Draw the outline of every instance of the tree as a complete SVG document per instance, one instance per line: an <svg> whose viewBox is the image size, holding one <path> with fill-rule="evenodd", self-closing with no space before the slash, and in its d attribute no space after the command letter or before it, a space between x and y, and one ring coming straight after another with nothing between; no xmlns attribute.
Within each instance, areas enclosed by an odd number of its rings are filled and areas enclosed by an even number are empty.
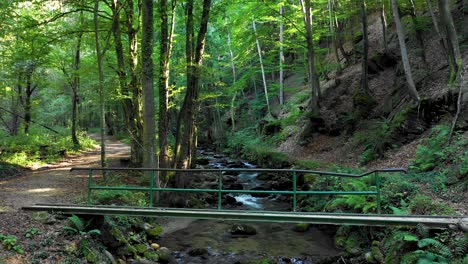
<svg viewBox="0 0 468 264"><path fill-rule="evenodd" d="M143 129L141 108L142 102L142 96L141 83L139 75L138 54L138 34L140 27L138 7L141 1L125 0L119 0L108 3L112 11L112 30L117 63L116 68L120 90L122 107L125 119L125 123L127 131L130 135L131 141L131 157L130 155L131 164L136 167L141 166L143 161L143 156L142 145L143 147L142 132ZM122 37L122 19L126 28L126 37ZM128 41L127 55L125 52L123 38Z"/></svg>
<svg viewBox="0 0 468 264"><path fill-rule="evenodd" d="M103 53L101 48L100 37L100 30L98 18L99 10L99 0L95 0L94 9L94 26L96 55L97 59L98 71L98 79L99 77L98 86L99 101L100 123L101 150L101 167L107 167L106 156L106 149L105 138L106 132L105 109L104 79L103 60Z"/></svg>
<svg viewBox="0 0 468 264"><path fill-rule="evenodd" d="M177 1L173 0L171 2L171 7L170 11L171 19L169 23L168 14L168 0L160 0L159 11L161 22L160 60L159 69L159 118L158 122L159 144L160 151L159 156L159 165L163 168L169 167L168 147L169 121L168 104L169 106L169 82L170 62L173 46L173 39L175 27L175 16Z"/></svg>
<svg viewBox="0 0 468 264"><path fill-rule="evenodd" d="M445 29L446 36L448 47L448 60L451 71L450 82L454 82L458 75L458 72L461 71L463 67L462 63L463 63L459 46L457 33L455 28L448 1L446 0L439 0L439 11L442 23Z"/></svg>
<svg viewBox="0 0 468 264"><path fill-rule="evenodd" d="M311 111L318 111L319 106L320 86L319 79L315 67L315 57L313 37L312 12L311 0L300 0L300 2L304 16L304 20L306 31L307 48L308 68L308 82L311 92L311 98L309 108L310 106Z"/></svg>
<svg viewBox="0 0 468 264"><path fill-rule="evenodd" d="M154 35L153 6L153 0L143 0L142 5L142 22L143 26L142 33L142 73L143 95L143 166L147 168L156 168L157 166L156 162L155 139L155 115L154 102L153 73L154 68L153 59L153 39ZM155 179L157 186L159 186L159 177Z"/></svg>
<svg viewBox="0 0 468 264"><path fill-rule="evenodd" d="M198 105L198 89L207 33L211 2L211 0L204 0L200 26L195 46L195 50L193 49L194 29L193 4L194 0L188 0L186 6L186 41L187 85L186 92L182 106L177 119L177 129L175 151L175 161L174 163L176 168L190 168L196 149L196 126L195 121ZM176 186L180 187L184 187L186 183L185 177L180 173L176 179Z"/></svg>
<svg viewBox="0 0 468 264"><path fill-rule="evenodd" d="M258 53L259 61L261 69L262 78L264 91L266 104L267 108L267 114L270 115L271 115L270 105L269 101L267 84L266 79L264 66L262 57L262 53L260 43L257 34L257 32L255 20L253 20L252 23L255 36L257 49Z"/></svg>
<svg viewBox="0 0 468 264"><path fill-rule="evenodd" d="M406 78L408 86L408 89L410 96L414 101L419 103L420 99L419 95L416 88L412 75L411 68L407 51L405 40L405 34L401 23L397 0L391 0L392 8L394 19L396 25L397 33L399 41L401 56L404 68Z"/></svg>
<svg viewBox="0 0 468 264"><path fill-rule="evenodd" d="M368 79L368 57L369 49L368 32L367 11L367 5L366 0L361 0L361 17L363 36L363 53L362 64L361 73L362 71L361 78L361 89L364 94L369 94Z"/></svg>

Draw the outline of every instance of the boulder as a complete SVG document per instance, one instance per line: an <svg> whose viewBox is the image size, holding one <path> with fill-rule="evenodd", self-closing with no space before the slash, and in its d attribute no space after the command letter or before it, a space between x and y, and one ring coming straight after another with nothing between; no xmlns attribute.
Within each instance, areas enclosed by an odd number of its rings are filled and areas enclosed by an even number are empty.
<svg viewBox="0 0 468 264"><path fill-rule="evenodd" d="M167 248L166 247L162 247L156 251L159 257L159 262L162 263L169 263L172 259L171 251Z"/></svg>
<svg viewBox="0 0 468 264"><path fill-rule="evenodd" d="M236 236L251 236L256 234L257 232L255 228L253 226L245 224L235 224L232 226L230 231L231 235Z"/></svg>
<svg viewBox="0 0 468 264"><path fill-rule="evenodd" d="M191 256L203 256L208 254L208 250L205 248L196 248L192 249L187 253Z"/></svg>
<svg viewBox="0 0 468 264"><path fill-rule="evenodd" d="M233 183L228 185L227 185L223 188L226 190L243 190L243 185L240 183Z"/></svg>
<svg viewBox="0 0 468 264"><path fill-rule="evenodd" d="M196 160L196 164L199 165L209 165L209 159L206 157L198 157Z"/></svg>
<svg viewBox="0 0 468 264"><path fill-rule="evenodd" d="M236 198L231 195L225 195L223 198L224 205L225 204L233 205L237 204L237 202Z"/></svg>

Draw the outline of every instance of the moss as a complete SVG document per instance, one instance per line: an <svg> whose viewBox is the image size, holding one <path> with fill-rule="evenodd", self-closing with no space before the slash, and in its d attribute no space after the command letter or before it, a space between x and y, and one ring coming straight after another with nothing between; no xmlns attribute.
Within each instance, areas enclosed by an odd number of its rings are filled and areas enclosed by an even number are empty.
<svg viewBox="0 0 468 264"><path fill-rule="evenodd" d="M134 246L135 250L139 253L141 254L147 251L148 251L148 246L145 244L137 244L135 245Z"/></svg>
<svg viewBox="0 0 468 264"><path fill-rule="evenodd" d="M321 163L317 161L311 160L298 160L293 163L300 169L302 169L313 170L323 168L324 165Z"/></svg>
<svg viewBox="0 0 468 264"><path fill-rule="evenodd" d="M149 260L154 261L158 261L159 259L159 255L155 252L151 251L147 251L144 253L144 257Z"/></svg>
<svg viewBox="0 0 468 264"><path fill-rule="evenodd" d="M300 223L296 224L293 228L293 231L298 232L305 232L309 230L310 226L310 224L306 223Z"/></svg>

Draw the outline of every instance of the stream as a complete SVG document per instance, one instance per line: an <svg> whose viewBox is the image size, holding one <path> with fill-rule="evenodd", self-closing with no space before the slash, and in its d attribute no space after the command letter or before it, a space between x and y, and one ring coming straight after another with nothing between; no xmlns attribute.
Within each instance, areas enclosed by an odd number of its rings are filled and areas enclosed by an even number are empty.
<svg viewBox="0 0 468 264"><path fill-rule="evenodd" d="M179 227L172 228L164 233L159 242L163 246L171 249L174 263L250 263L255 260L270 259L278 263L324 263L328 259L335 259L341 253L335 248L333 237L317 227L313 226L301 232L294 231L295 224L228 221L203 220L171 219L171 225ZM282 211L291 209L291 203L285 201L279 196L255 197L249 194L228 194L235 199L235 206L223 205L223 209L250 210L273 210ZM225 155L211 152L200 148L198 155L206 162L198 168L257 168L254 164L232 159ZM236 175L234 184L241 185L244 190L261 187L266 181L257 178L260 173L241 173ZM247 232L238 234L234 230L239 230Z"/></svg>

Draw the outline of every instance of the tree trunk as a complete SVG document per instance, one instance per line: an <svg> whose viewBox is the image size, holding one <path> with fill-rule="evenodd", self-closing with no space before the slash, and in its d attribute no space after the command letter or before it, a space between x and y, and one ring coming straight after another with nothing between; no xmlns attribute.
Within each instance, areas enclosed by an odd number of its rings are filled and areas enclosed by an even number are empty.
<svg viewBox="0 0 468 264"><path fill-rule="evenodd" d="M448 0L439 0L439 10L442 22L444 26L447 37L448 45L448 55L449 59L448 59L451 70L450 82L452 83L457 77L458 71L462 69L462 63L463 63L459 46L457 34L454 24L449 5Z"/></svg>
<svg viewBox="0 0 468 264"><path fill-rule="evenodd" d="M431 1L432 0L426 0L429 12L430 13L434 28L440 40L440 42L445 51L447 51L448 45L447 47L447 42L446 38L442 34L439 27L439 24L435 15Z"/></svg>
<svg viewBox="0 0 468 264"><path fill-rule="evenodd" d="M199 70L202 64L203 55L205 46L205 42L207 34L208 24L210 10L211 0L203 0L203 8L199 31L195 50L193 50L193 4L194 0L188 0L186 7L187 11L186 34L186 50L187 72L187 89L183 104L178 117L177 124L177 129L175 153L175 168L191 168L193 158L196 148L196 130L195 121L198 108L198 89L200 74ZM177 174L175 181L177 187L185 187L187 179L183 174Z"/></svg>
<svg viewBox="0 0 468 264"><path fill-rule="evenodd" d="M332 0L328 0L329 23L329 27L331 43L333 54L335 61L338 65L338 69L341 70L341 66L339 57L338 50L336 42L336 37L334 28L333 23L333 5Z"/></svg>
<svg viewBox="0 0 468 264"><path fill-rule="evenodd" d="M256 24L254 20L252 22L255 36L257 49L258 53L261 70L263 83L265 97L267 109L267 114L270 115L271 115L268 92L265 73L264 67L261 50L260 43L257 35Z"/></svg>
<svg viewBox="0 0 468 264"><path fill-rule="evenodd" d="M300 0L303 12L306 31L307 48L308 66L308 82L311 93L310 106L309 104L310 110L315 112L319 110L319 106L320 86L319 79L315 67L315 55L313 39L312 11L311 2L310 0Z"/></svg>
<svg viewBox="0 0 468 264"><path fill-rule="evenodd" d="M424 43L423 33L420 28L415 9L414 0L410 0L410 14L413 22L414 28L415 26L416 38L417 40L421 49L419 53L424 62L426 62L425 46Z"/></svg>
<svg viewBox="0 0 468 264"><path fill-rule="evenodd" d="M387 53L388 53L387 34L387 23L385 13L385 3L381 0L380 16L382 31L383 36L383 40L384 52Z"/></svg>
<svg viewBox="0 0 468 264"><path fill-rule="evenodd" d="M81 61L81 48L82 36L83 34L81 30L79 34L78 32L74 61L74 68L73 79L71 87L72 93L72 114L71 135L73 144L75 148L78 148L80 145L77 135L77 107L79 102L79 98L78 93L80 86L80 75L79 73ZM81 12L80 17L81 25L83 25L83 12Z"/></svg>
<svg viewBox="0 0 468 264"><path fill-rule="evenodd" d="M35 66L32 64L27 66L26 73L26 88L25 92L26 94L24 102L24 112L25 110L24 119L24 133L28 135L31 122L31 111L32 107L31 100L32 94L37 87L37 85L33 86L32 81L32 76L35 70Z"/></svg>
<svg viewBox="0 0 468 264"><path fill-rule="evenodd" d="M154 34L153 7L153 0L143 0L142 5L142 55L142 73L143 95L143 166L147 168L157 168L156 160L155 141L155 109L153 79L153 72L154 68L153 59L153 38ZM156 175L155 182L159 188L159 180Z"/></svg>
<svg viewBox="0 0 468 264"><path fill-rule="evenodd" d="M228 32L228 37L227 35L228 41L228 45L231 62L231 66L233 75L233 85L235 85L237 80L237 76L236 69L234 62L234 55L232 49L230 34ZM236 90L231 100L230 112L231 122L231 129L234 133L235 129L235 102L237 95L237 90Z"/></svg>
<svg viewBox="0 0 468 264"><path fill-rule="evenodd" d="M283 66L285 61L284 54L284 25L283 18L284 14L283 5L281 5L280 8L280 32L279 37L280 45L279 66L280 66L279 79L280 83L279 92L279 104L282 105L284 104L284 66Z"/></svg>
<svg viewBox="0 0 468 264"><path fill-rule="evenodd" d="M141 0L136 1L136 5L133 0L126 0L124 7L125 15L126 13L127 36L129 44L128 51L129 52L128 59L130 79L127 85L128 88L126 92L130 94L126 102L127 112L131 121L131 125L130 132L132 140L131 143L131 162L133 166L141 166L143 163L143 145L142 102L142 89L140 79L140 71L138 65L139 54L138 51L138 45L139 17L139 13L135 13L141 5Z"/></svg>
<svg viewBox="0 0 468 264"><path fill-rule="evenodd" d="M409 93L411 97L414 101L419 103L420 99L419 95L416 88L412 75L411 68L409 61L405 40L405 35L400 19L397 0L391 0L394 19L396 26L399 42L401 54L403 64L406 78L408 86Z"/></svg>
<svg viewBox="0 0 468 264"><path fill-rule="evenodd" d="M101 48L99 33L99 23L98 19L99 5L99 0L95 0L94 11L94 22L95 44L97 60L99 81L98 82L99 103L100 115L100 127L101 149L101 167L107 167L106 156L105 133L105 128L106 124L105 119L105 110L104 87L104 83L103 60L103 56Z"/></svg>
<svg viewBox="0 0 468 264"><path fill-rule="evenodd" d="M361 91L366 94L369 94L368 79L368 55L369 49L368 32L367 11L367 7L366 0L361 0L361 14L363 37L363 53L361 73Z"/></svg>
<svg viewBox="0 0 468 264"><path fill-rule="evenodd" d="M169 118L168 107L169 101L168 96L169 84L170 62L171 56L173 35L175 24L175 16L176 0L172 0L171 15L171 24L169 24L168 13L168 0L160 0L159 11L160 11L161 27L160 59L159 76L159 125L158 129L159 135L159 145L160 149L159 158L159 163L160 167L165 168L169 167L169 158L167 155L168 152L167 139L169 132Z"/></svg>

